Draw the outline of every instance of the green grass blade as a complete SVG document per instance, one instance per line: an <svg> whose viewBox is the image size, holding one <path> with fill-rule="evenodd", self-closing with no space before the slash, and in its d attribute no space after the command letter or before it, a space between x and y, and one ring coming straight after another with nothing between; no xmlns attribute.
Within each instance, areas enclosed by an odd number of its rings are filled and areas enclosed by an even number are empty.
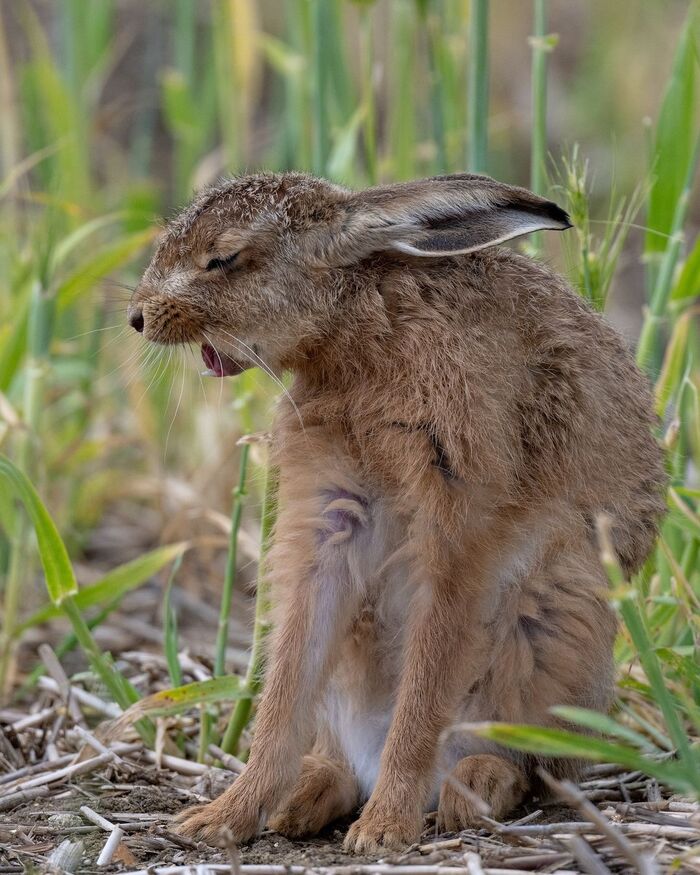
<svg viewBox="0 0 700 875"><path fill-rule="evenodd" d="M266 578L265 559L271 544L272 533L277 514L278 471L268 464L266 472L265 492L261 525L261 552L258 570L253 645L245 683L246 688L250 693L250 697L238 703L231 716L221 745L224 751L237 754L240 738L250 719L252 708L252 698L260 692L263 684L265 661L265 646L271 627L270 614L270 585Z"/></svg>
<svg viewBox="0 0 700 875"><path fill-rule="evenodd" d="M670 300L673 305L690 304L693 298L700 297L700 234L696 239L690 253L684 262L677 280L670 295Z"/></svg>
<svg viewBox="0 0 700 875"><path fill-rule="evenodd" d="M9 458L0 453L0 476L22 502L32 522L36 534L40 557L44 571L47 590L53 605L59 607L67 597L75 595L78 591L78 585L64 544L53 521L34 487L27 477Z"/></svg>
<svg viewBox="0 0 700 875"><path fill-rule="evenodd" d="M224 582L221 600L215 650L214 676L219 676L223 674L225 669L225 657L229 626L232 598L237 572L238 538L246 490L246 482L250 449L250 443L244 443L241 448L241 453L238 483L233 492L233 497L231 515L231 529Z"/></svg>
<svg viewBox="0 0 700 875"><path fill-rule="evenodd" d="M649 198L649 205L646 223L648 227L645 242L645 250L648 258L666 249L668 236L671 232L675 210L683 188L694 147L696 132L697 104L696 96L697 52L695 29L699 17L698 4L693 2L681 35L675 55L671 75L665 90L656 130L652 170L654 179Z"/></svg>
<svg viewBox="0 0 700 875"><path fill-rule="evenodd" d="M681 722L677 703L667 688L660 664L655 652L643 618L636 604L628 597L620 602L620 611L638 653L639 658L654 695L655 700L662 712L671 738L677 749L685 773L697 792L700 793L700 762L696 751L692 751L687 734Z"/></svg>
<svg viewBox="0 0 700 875"><path fill-rule="evenodd" d="M200 706L223 701L243 701L249 699L251 694L238 675L225 675L220 677L191 683L186 685L158 692L143 698L129 707L119 719L115 727L115 734L118 735L123 729L147 716L163 716L175 714Z"/></svg>
<svg viewBox="0 0 700 875"><path fill-rule="evenodd" d="M181 553L174 562L164 594L162 614L164 645L164 652L172 686L177 687L182 686L182 674L179 661L178 628L177 615L171 601L172 590L175 578L181 565L182 555Z"/></svg>
<svg viewBox="0 0 700 875"><path fill-rule="evenodd" d="M157 229L149 228L130 235L118 238L100 249L96 255L92 255L85 260L60 283L56 292L58 310L63 311L77 302L81 297L94 288L97 282L117 270L139 254L151 244L157 233Z"/></svg>
<svg viewBox="0 0 700 875"><path fill-rule="evenodd" d="M181 556L188 547L187 541L174 544L153 550L109 572L94 583L73 592L75 606L82 611L109 601L114 601L140 586L170 562ZM17 636L31 627L55 618L61 614L60 607L55 602L41 607L16 629Z"/></svg>
<svg viewBox="0 0 700 875"><path fill-rule="evenodd" d="M471 7L468 88L468 136L469 152L467 165L472 172L483 173L487 172L489 97L489 0L472 0Z"/></svg>
<svg viewBox="0 0 700 875"><path fill-rule="evenodd" d="M94 671L103 681L118 704L125 708L132 704L137 693L103 655L96 643L74 599L78 586L64 543L38 494L29 480L7 457L0 455L0 475L22 502L34 526L47 589L54 605L59 606L70 620L77 638ZM152 740L152 728L142 725L142 730L147 741ZM9 640L7 636L8 630L3 630L5 642Z"/></svg>
<svg viewBox="0 0 700 875"><path fill-rule="evenodd" d="M326 31L329 25L329 0L310 0L312 7L312 36L311 40L312 64L312 87L314 120L313 165L314 172L319 175L325 175L329 152L329 119L327 97L328 72L327 65L327 57L323 49Z"/></svg>
<svg viewBox="0 0 700 875"><path fill-rule="evenodd" d="M639 770L669 784L680 791L700 793L700 785L694 782L681 763L665 760L659 761L645 756L632 747L564 730L504 723L469 724L469 731L478 736L512 748L543 756L566 757L604 763L616 763L633 770Z"/></svg>
<svg viewBox="0 0 700 875"><path fill-rule="evenodd" d="M559 706L551 709L553 714L570 723L574 723L602 735L609 735L627 742L647 753L658 753L658 749L646 738L641 734L624 725L619 723L611 717L602 713L583 708L568 706Z"/></svg>

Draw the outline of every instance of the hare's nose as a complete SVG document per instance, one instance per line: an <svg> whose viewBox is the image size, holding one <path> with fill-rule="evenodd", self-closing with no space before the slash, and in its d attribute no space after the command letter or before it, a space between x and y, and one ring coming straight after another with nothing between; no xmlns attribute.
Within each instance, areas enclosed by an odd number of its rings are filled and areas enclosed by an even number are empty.
<svg viewBox="0 0 700 875"><path fill-rule="evenodd" d="M134 328L137 332L142 333L144 329L144 319L142 309L139 307L134 307L129 309L128 317L128 321L132 328Z"/></svg>

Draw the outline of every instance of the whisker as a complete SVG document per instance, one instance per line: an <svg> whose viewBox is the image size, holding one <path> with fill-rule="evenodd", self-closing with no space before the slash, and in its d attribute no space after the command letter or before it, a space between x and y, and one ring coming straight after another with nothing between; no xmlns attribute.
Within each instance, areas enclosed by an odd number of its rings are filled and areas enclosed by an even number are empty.
<svg viewBox="0 0 700 875"><path fill-rule="evenodd" d="M126 332L124 331L109 338L107 342L101 345L100 350L101 355L105 355L106 351L114 344L125 337ZM106 375L110 375L123 367L125 363L142 350L141 345L131 352L125 362L124 361L119 364Z"/></svg>
<svg viewBox="0 0 700 875"><path fill-rule="evenodd" d="M185 365L183 356L179 356L178 362L179 360L181 380L180 390L175 410L172 417L166 436L164 449L163 460L165 462L171 432L176 420L180 407L182 401L185 384ZM170 396L169 394L168 403L168 407L170 403ZM171 391L172 389L172 382L171 384Z"/></svg>
<svg viewBox="0 0 700 875"><path fill-rule="evenodd" d="M139 344L139 346L131 352L129 356L105 374L102 374L99 378L98 383L102 383L115 373L124 370L132 364L136 360L140 359L146 351L143 345ZM123 335L121 334L111 338L107 343L102 346L102 352L106 349Z"/></svg>
<svg viewBox="0 0 700 875"><path fill-rule="evenodd" d="M64 339L67 342L73 341L86 336L101 332L114 330L121 329L123 332L124 326L120 325L116 324L118 325L106 326L92 329Z"/></svg>
<svg viewBox="0 0 700 875"><path fill-rule="evenodd" d="M120 289L128 291L132 293L136 291L136 287L119 280L117 280L111 277L107 277L102 280L102 284L109 286Z"/></svg>
<svg viewBox="0 0 700 875"><path fill-rule="evenodd" d="M189 351L192 356L196 371L198 375L201 390L203 399L206 405L207 397L201 372L201 368L198 362L191 344L188 344Z"/></svg>
<svg viewBox="0 0 700 875"><path fill-rule="evenodd" d="M143 399L150 391L154 384L160 381L167 372L172 355L173 347L168 347L168 356L166 359L164 355L165 350L159 347L157 348L156 363L156 369L149 383L139 399L138 404L140 404Z"/></svg>
<svg viewBox="0 0 700 875"><path fill-rule="evenodd" d="M223 377L224 370L223 363L220 355L218 351L208 336L203 332L205 338L216 354L218 360L220 365ZM218 399L218 403L219 411L221 408L223 392L223 379L220 381Z"/></svg>
<svg viewBox="0 0 700 875"><path fill-rule="evenodd" d="M235 342L246 348L242 352L251 361L266 372L280 389L289 401L299 421L303 433L306 435L305 425L299 410L291 395L281 380L274 372L270 366L247 344L239 338L224 329L219 329L224 334L231 338Z"/></svg>
<svg viewBox="0 0 700 875"><path fill-rule="evenodd" d="M278 386L289 401L301 426L302 432L306 438L306 431L302 416L294 400L280 378L275 374L270 366L247 344L239 338L223 329L222 331L247 350L257 361L258 366L262 368L273 380ZM231 290L231 281L227 278L227 286L230 293Z"/></svg>
<svg viewBox="0 0 700 875"><path fill-rule="evenodd" d="M149 343L147 348L141 351L138 357L139 360L130 377L124 386L125 390L129 388L135 380L141 376L142 372L152 367L159 354L159 348L154 345ZM130 363L133 367L133 358Z"/></svg>

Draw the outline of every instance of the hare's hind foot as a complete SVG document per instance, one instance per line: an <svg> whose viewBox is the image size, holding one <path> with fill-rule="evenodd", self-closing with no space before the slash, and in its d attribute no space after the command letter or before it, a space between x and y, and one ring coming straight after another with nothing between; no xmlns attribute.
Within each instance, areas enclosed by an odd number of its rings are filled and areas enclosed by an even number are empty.
<svg viewBox="0 0 700 875"><path fill-rule="evenodd" d="M441 830L453 832L483 825L480 815L485 814L494 819L501 820L511 812L523 799L528 789L528 781L524 772L517 764L501 756L489 754L474 754L461 759L445 779L441 787L438 810L438 825Z"/></svg>
<svg viewBox="0 0 700 875"><path fill-rule="evenodd" d="M304 756L301 774L293 791L277 814L270 819L268 826L273 830L289 838L296 838L316 834L329 823L350 813L358 805L358 788L355 778L345 766L320 754Z"/></svg>

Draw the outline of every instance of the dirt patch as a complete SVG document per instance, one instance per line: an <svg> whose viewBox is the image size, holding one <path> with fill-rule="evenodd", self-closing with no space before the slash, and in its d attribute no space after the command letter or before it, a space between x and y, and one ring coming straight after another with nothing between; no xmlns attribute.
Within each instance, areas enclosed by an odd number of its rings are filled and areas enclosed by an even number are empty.
<svg viewBox="0 0 700 875"><path fill-rule="evenodd" d="M122 872L231 862L227 852L177 836L173 817L186 807L212 799L235 778L233 772L217 767L217 752L198 764L198 715L182 715L169 726L167 768L156 767L156 755L133 735L105 750L103 741L86 748L86 738L97 731L110 707L85 680L74 680L74 688L83 693L84 712L72 713L48 678L39 695L26 705L0 710L0 874L51 870L58 847L71 846L77 859L69 870L77 873ZM295 866L330 872L339 867L353 867L359 875L371 875L371 869L362 867L380 860L405 867L420 865L422 875L437 875L438 867L465 867L468 859L485 869L575 873L590 870L624 874L644 870L644 859L654 857L658 871L699 871L697 851L700 847L700 804L675 797L641 773L604 765L591 767L579 789L556 788L558 797L571 805L532 800L505 825L485 819L481 829L437 835L434 820L427 816L422 842L396 855L355 856L344 853L342 843L350 821L337 823L315 838L294 842L267 830L256 841L240 849L241 875L251 875L251 866ZM146 691L163 687L163 666L137 652L133 676L147 677ZM97 868L97 861L114 826L124 832L110 866ZM95 824L93 811L109 823Z"/></svg>

